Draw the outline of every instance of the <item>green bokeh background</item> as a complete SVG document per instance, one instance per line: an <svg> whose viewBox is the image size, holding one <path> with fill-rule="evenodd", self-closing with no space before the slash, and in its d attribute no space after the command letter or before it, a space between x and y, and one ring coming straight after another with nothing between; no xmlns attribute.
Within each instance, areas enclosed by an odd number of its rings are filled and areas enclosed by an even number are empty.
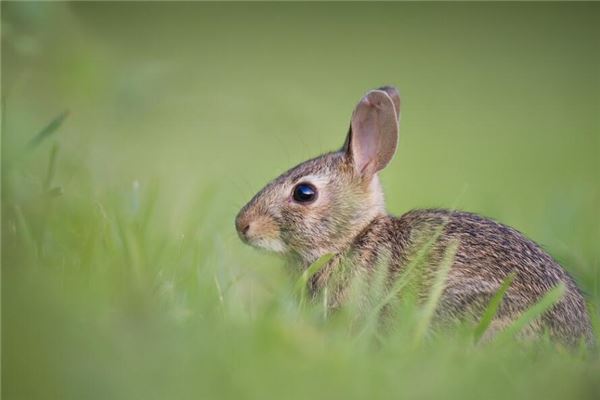
<svg viewBox="0 0 600 400"><path fill-rule="evenodd" d="M287 278L278 259L243 246L234 232L233 219L240 207L269 180L296 163L342 145L352 108L366 90L385 84L397 85L403 98L399 151L382 176L389 212L399 214L418 207L453 207L481 213L513 226L540 243L576 277L595 310L600 301L600 5L589 3L219 3L62 3L2 2L2 211L3 394L8 398L240 398L413 396L484 397L491 395L525 397L534 391L553 398L597 395L598 362L573 360L564 355L549 354L541 366L515 349L480 353L449 343L413 352L399 345L386 352L353 354L351 343L326 344L332 335L278 314L274 318L264 306ZM52 201L40 196L53 143L59 147L54 183L63 194ZM35 149L22 152L29 140L63 110L71 112L59 130ZM155 204L148 223L136 214L148 203ZM219 302L217 286L232 287Z"/></svg>

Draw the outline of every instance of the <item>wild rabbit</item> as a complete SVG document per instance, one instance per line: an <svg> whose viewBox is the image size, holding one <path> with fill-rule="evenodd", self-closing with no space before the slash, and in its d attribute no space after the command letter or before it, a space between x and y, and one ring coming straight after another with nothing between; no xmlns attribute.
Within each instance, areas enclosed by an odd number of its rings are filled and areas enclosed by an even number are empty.
<svg viewBox="0 0 600 400"><path fill-rule="evenodd" d="M526 329L530 335L537 336L547 331L553 339L571 345L584 341L591 343L593 335L584 299L573 280L556 261L536 244L514 229L489 219L471 213L437 209L413 210L398 218L386 213L383 194L377 174L391 161L397 146L400 115L400 96L394 87L383 87L369 92L359 101L352 115L349 132L342 148L302 163L276 178L250 200L240 211L235 222L240 238L250 245L281 254L302 270L325 254L334 254L333 259L311 279L310 288L314 294L329 285L332 274L341 264L350 264L356 274L369 274L384 254L391 276L398 276L415 256L417 250L437 234L427 259L428 268L421 271L425 282L431 281L450 243L456 243L457 247L436 312L436 319L441 320L480 317L481 313L509 274L514 274L514 279L504 296L495 318L490 326L492 332L500 330L538 301L551 289L563 282L566 289L565 296ZM333 291L331 304L334 308L343 302L346 292L342 286Z"/></svg>

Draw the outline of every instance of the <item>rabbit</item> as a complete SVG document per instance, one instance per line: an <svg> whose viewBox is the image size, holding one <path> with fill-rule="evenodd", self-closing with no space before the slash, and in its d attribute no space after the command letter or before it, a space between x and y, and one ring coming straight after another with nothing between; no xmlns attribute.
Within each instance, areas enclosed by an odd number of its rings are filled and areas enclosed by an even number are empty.
<svg viewBox="0 0 600 400"><path fill-rule="evenodd" d="M415 209L399 217L387 214L378 173L393 159L398 143L400 116L400 95L394 87L386 86L365 93L353 112L349 130L342 148L301 163L271 181L242 208L235 220L236 229L242 241L254 247L280 254L302 272L323 255L332 254L332 259L309 280L309 290L315 296L331 283L336 270L350 264L352 274L369 276L383 255L386 259L389 276L398 276L428 240L438 235L427 257L427 267L419 271L424 282L430 282L451 242L457 245L434 317L437 322L480 317L487 304L510 274L514 274L514 279L505 294L488 331L493 335L508 325L560 283L564 283L566 291L561 299L525 329L526 336L539 337L546 332L556 341L569 345L594 342L589 316L582 294L569 274L538 245L516 230L493 220L468 212L439 209ZM338 307L346 300L348 290L343 283L330 292L332 309Z"/></svg>

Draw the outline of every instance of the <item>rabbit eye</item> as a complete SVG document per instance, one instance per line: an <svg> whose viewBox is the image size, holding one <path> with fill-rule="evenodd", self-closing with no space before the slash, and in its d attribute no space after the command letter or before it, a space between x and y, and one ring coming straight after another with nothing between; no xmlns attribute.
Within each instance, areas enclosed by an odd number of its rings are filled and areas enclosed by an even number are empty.
<svg viewBox="0 0 600 400"><path fill-rule="evenodd" d="M313 185L306 183L300 183L294 187L293 192L293 198L295 202L302 203L308 203L312 202L316 199L317 195L317 190Z"/></svg>

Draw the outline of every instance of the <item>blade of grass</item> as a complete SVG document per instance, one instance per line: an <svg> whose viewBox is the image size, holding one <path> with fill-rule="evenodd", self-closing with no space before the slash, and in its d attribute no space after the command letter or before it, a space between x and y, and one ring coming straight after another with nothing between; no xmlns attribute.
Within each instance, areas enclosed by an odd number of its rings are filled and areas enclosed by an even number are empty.
<svg viewBox="0 0 600 400"><path fill-rule="evenodd" d="M302 307L305 303L307 295L307 291L308 281L326 265L332 258L334 254L326 254L318 259L305 270L297 281L296 284L296 289L300 295L300 304Z"/></svg>
<svg viewBox="0 0 600 400"><path fill-rule="evenodd" d="M44 181L43 190L46 194L50 189L50 187L56 171L56 163L59 147L57 143L54 143L51 149L50 154L48 167L46 177Z"/></svg>
<svg viewBox="0 0 600 400"><path fill-rule="evenodd" d="M61 126L68 115L70 111L66 110L60 114L56 117L36 135L32 138L26 146L27 150L31 150L41 144L45 139L49 138L52 134L56 132L60 126Z"/></svg>
<svg viewBox="0 0 600 400"><path fill-rule="evenodd" d="M358 333L357 337L360 337L368 331L370 323L378 317L383 308L399 295L402 290L411 283L416 272L418 272L429 254L432 248L439 238L445 226L445 224L438 227L430 239L419 249L415 258L411 260L395 283L391 290L372 309L366 319L366 323L363 329Z"/></svg>
<svg viewBox="0 0 600 400"><path fill-rule="evenodd" d="M473 333L475 342L478 342L488 328L493 319L496 315L499 307L504 296L506 292L514 280L516 273L512 272L504 279L500 287L488 304L482 315L482 317L479 323L476 327Z"/></svg>
<svg viewBox="0 0 600 400"><path fill-rule="evenodd" d="M382 299L387 297L389 291L387 287L390 280L390 259L391 255L384 252L378 256L378 261L373 268L373 270L367 278L359 274L354 278L357 282L353 283L352 287L361 290L351 295L358 301L352 314L356 317L355 320L359 329L356 340L365 335L372 337L376 336L380 326L380 313L374 311L375 308L382 309L391 299L385 303ZM374 306L370 305L377 304Z"/></svg>
<svg viewBox="0 0 600 400"><path fill-rule="evenodd" d="M142 278L142 265L143 256L138 239L135 232L122 216L117 213L116 219L118 232L125 253L127 264L130 268L130 275L138 286L139 288Z"/></svg>
<svg viewBox="0 0 600 400"><path fill-rule="evenodd" d="M218 298L221 310L224 314L225 310L225 306L223 292L218 278L216 274L213 274L213 277L214 281L217 291Z"/></svg>
<svg viewBox="0 0 600 400"><path fill-rule="evenodd" d="M20 237L24 246L27 250L26 255L27 253L32 260L36 259L38 247L36 243L35 238L25 217L21 209L18 205L14 205L13 209L16 221L17 229L17 233Z"/></svg>
<svg viewBox="0 0 600 400"><path fill-rule="evenodd" d="M452 266L458 247L459 243L457 240L453 240L448 246L445 251L444 256L435 277L435 279L423 310L422 316L417 322L417 326L415 331L414 344L419 345L425 336L433 318L435 310L441 297L450 268Z"/></svg>
<svg viewBox="0 0 600 400"><path fill-rule="evenodd" d="M5 172L10 171L22 162L25 158L27 154L41 144L46 139L56 132L63 123L70 112L65 111L55 118L31 139L23 149L16 151L14 156L6 160L3 159ZM3 129L1 134L5 135L4 129ZM4 122L4 115L2 120Z"/></svg>
<svg viewBox="0 0 600 400"><path fill-rule="evenodd" d="M441 226L432 237L419 251L416 256L407 266L404 272L396 282L392 290L373 308L372 313L376 315L406 287L410 282L413 276L413 273L417 271L419 267L423 265L423 263L430 252L433 246L437 241L443 230L443 226Z"/></svg>
<svg viewBox="0 0 600 400"><path fill-rule="evenodd" d="M502 343L512 338L530 323L539 317L556 303L564 296L566 289L565 283L561 283L548 291L539 301L522 313L520 317L515 320L514 322L501 332L500 332L496 338L496 343Z"/></svg>
<svg viewBox="0 0 600 400"><path fill-rule="evenodd" d="M148 186L144 193L144 199L142 203L138 218L139 228L141 232L146 232L148 225L151 220L153 216L158 199L159 190L156 181L152 181Z"/></svg>

